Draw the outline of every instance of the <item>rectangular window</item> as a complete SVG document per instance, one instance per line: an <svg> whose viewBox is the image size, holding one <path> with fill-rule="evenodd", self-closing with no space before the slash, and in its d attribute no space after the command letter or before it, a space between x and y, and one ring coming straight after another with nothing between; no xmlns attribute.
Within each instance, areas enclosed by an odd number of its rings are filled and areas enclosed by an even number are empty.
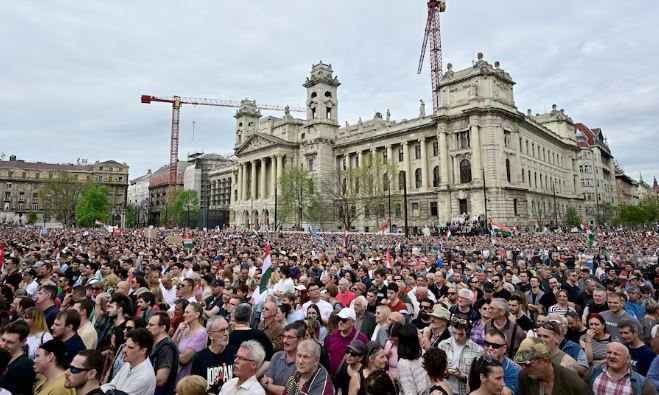
<svg viewBox="0 0 659 395"><path fill-rule="evenodd" d="M6 182L6 187L7 189L11 189L12 187L12 183L10 182Z"/></svg>
<svg viewBox="0 0 659 395"><path fill-rule="evenodd" d="M25 209L24 202L19 202L18 205L17 209L20 211L26 210Z"/></svg>
<svg viewBox="0 0 659 395"><path fill-rule="evenodd" d="M5 200L10 200L11 196L11 192L7 191L5 193Z"/></svg>
<svg viewBox="0 0 659 395"><path fill-rule="evenodd" d="M457 143L458 149L465 149L470 147L470 138L468 130L463 132L460 132L456 134L457 138Z"/></svg>
<svg viewBox="0 0 659 395"><path fill-rule="evenodd" d="M398 160L399 162L403 162L404 158L404 151L402 147L398 149Z"/></svg>
<svg viewBox="0 0 659 395"><path fill-rule="evenodd" d="M513 201L514 215L517 216L518 214L518 210L517 199L513 199Z"/></svg>
<svg viewBox="0 0 659 395"><path fill-rule="evenodd" d="M395 216L397 217L401 217L401 206L400 204L396 204L395 207Z"/></svg>
<svg viewBox="0 0 659 395"><path fill-rule="evenodd" d="M315 171L314 164L314 160L315 159L311 158L309 159L308 160L308 170L309 172L313 172Z"/></svg>
<svg viewBox="0 0 659 395"><path fill-rule="evenodd" d="M24 202L25 200L25 194L24 192L20 192L19 195L19 202Z"/></svg>
<svg viewBox="0 0 659 395"><path fill-rule="evenodd" d="M436 157L440 154L439 153L438 142L436 141L434 142L433 143L433 156Z"/></svg>
<svg viewBox="0 0 659 395"><path fill-rule="evenodd" d="M4 202L3 209L3 210L8 211L10 208L10 204L9 202Z"/></svg>
<svg viewBox="0 0 659 395"><path fill-rule="evenodd" d="M418 217L419 215L419 204L418 202L414 202L411 204L412 212L412 216L414 217Z"/></svg>
<svg viewBox="0 0 659 395"><path fill-rule="evenodd" d="M421 159L421 146L422 145L418 144L416 145L415 146L415 159L417 160Z"/></svg>
<svg viewBox="0 0 659 395"><path fill-rule="evenodd" d="M32 210L34 211L38 211L38 204L36 203L32 203Z"/></svg>
<svg viewBox="0 0 659 395"><path fill-rule="evenodd" d="M433 202L430 202L430 215L435 217L438 216L438 206L437 202Z"/></svg>

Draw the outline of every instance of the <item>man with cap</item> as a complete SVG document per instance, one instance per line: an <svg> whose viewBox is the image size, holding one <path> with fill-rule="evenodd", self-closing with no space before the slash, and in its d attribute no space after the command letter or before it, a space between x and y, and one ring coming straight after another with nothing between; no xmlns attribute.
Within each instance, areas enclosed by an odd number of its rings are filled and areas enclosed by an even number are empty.
<svg viewBox="0 0 659 395"><path fill-rule="evenodd" d="M533 337L529 337L522 341L516 354L514 359L522 368L519 381L519 393L526 395L555 394L592 394L592 392L578 374L551 361L551 352L548 346L540 339Z"/></svg>
<svg viewBox="0 0 659 395"><path fill-rule="evenodd" d="M359 340L355 339L354 338L346 348L345 353L345 364L342 364L334 377L334 382L338 391L340 390L341 394L348 394L350 381L352 377L355 373L359 374L363 366L362 362L366 349L366 345Z"/></svg>
<svg viewBox="0 0 659 395"><path fill-rule="evenodd" d="M211 282L211 290L212 294L205 301L205 305L204 314L206 318L216 315L218 315L223 305L223 293L225 284L222 279L217 279Z"/></svg>
<svg viewBox="0 0 659 395"><path fill-rule="evenodd" d="M450 337L449 324L451 314L448 309L447 309L440 304L436 304L430 314L430 325L423 329L422 336L422 346L425 351L432 347L438 347L440 342Z"/></svg>
<svg viewBox="0 0 659 395"><path fill-rule="evenodd" d="M491 302L494 296L494 290L495 292L494 286L491 282L487 281L483 284L482 289L483 293L483 297L479 299L476 303L476 310L479 312L483 304Z"/></svg>
<svg viewBox="0 0 659 395"><path fill-rule="evenodd" d="M37 351L34 360L34 369L36 374L42 377L35 383L33 391L34 395L47 394L75 395L75 391L65 387L65 372L68 366L66 345L61 340L49 340L41 345Z"/></svg>
<svg viewBox="0 0 659 395"><path fill-rule="evenodd" d="M334 375L336 372L345 353L346 346L354 339L358 339L364 343L368 342L368 338L354 327L354 322L356 319L356 314L352 308L343 308L337 315L339 319L338 328L333 332L329 334L325 340L325 347L328 351L330 359L330 374Z"/></svg>

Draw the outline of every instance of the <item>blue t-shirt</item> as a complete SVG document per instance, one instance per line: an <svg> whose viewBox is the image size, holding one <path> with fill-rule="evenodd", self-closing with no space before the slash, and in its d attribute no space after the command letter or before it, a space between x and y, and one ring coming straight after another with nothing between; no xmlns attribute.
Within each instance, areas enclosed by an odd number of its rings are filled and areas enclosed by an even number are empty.
<svg viewBox="0 0 659 395"><path fill-rule="evenodd" d="M632 365L637 372L644 376L647 376L647 373L652 362L657 354L648 346L644 344L640 347L634 348L628 346L631 355Z"/></svg>

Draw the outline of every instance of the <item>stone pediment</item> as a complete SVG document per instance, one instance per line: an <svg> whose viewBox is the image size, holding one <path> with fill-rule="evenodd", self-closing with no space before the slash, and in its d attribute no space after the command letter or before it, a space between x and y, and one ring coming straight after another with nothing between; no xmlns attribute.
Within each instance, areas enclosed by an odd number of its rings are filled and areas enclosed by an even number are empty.
<svg viewBox="0 0 659 395"><path fill-rule="evenodd" d="M240 147L236 149L235 153L237 156L245 154L250 152L262 150L266 150L273 147L277 146L281 146L292 147L297 146L297 144L275 137L267 135L260 133L255 133L248 138Z"/></svg>

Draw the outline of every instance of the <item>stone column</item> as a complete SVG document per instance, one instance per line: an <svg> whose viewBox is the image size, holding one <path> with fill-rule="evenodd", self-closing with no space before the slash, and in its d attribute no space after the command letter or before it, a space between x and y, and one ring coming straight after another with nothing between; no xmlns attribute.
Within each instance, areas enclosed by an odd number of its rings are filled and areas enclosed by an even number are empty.
<svg viewBox="0 0 659 395"><path fill-rule="evenodd" d="M392 145L390 144L389 143L386 147L387 157L387 161L390 162L395 163L395 162L392 156Z"/></svg>
<svg viewBox="0 0 659 395"><path fill-rule="evenodd" d="M422 178L422 182L421 189L427 188L432 184L427 181L429 180L428 173L428 166L426 158L426 143L425 138L419 139L421 159Z"/></svg>
<svg viewBox="0 0 659 395"><path fill-rule="evenodd" d="M440 170L440 186L443 187L449 185L450 181L449 174L449 153L447 141L447 132L445 129L441 129L438 131L439 137L439 148Z"/></svg>
<svg viewBox="0 0 659 395"><path fill-rule="evenodd" d="M243 166L242 187L242 200L247 202L248 198L248 194L249 190L248 183L248 162L244 162L242 166Z"/></svg>
<svg viewBox="0 0 659 395"><path fill-rule="evenodd" d="M278 178L280 178L283 173L283 158L281 154L278 154L276 157L276 174L277 180L278 182Z"/></svg>
<svg viewBox="0 0 659 395"><path fill-rule="evenodd" d="M524 180L522 179L521 170L521 149L519 141L520 138L519 133L519 128L514 128L512 135L515 153L515 170L516 174L513 177L517 184L523 184Z"/></svg>
<svg viewBox="0 0 659 395"><path fill-rule="evenodd" d="M376 166L377 161L377 147L375 147L370 149L371 160L373 164L375 167L375 173L378 177L380 174L380 166ZM378 182L375 180L374 180L374 181Z"/></svg>
<svg viewBox="0 0 659 395"><path fill-rule="evenodd" d="M251 200L257 199L256 198L256 160L250 161L251 169L250 192L250 196Z"/></svg>
<svg viewBox="0 0 659 395"><path fill-rule="evenodd" d="M360 149L358 153L358 166L356 167L360 168L363 167L363 151Z"/></svg>
<svg viewBox="0 0 659 395"><path fill-rule="evenodd" d="M276 157L277 156L273 155L270 158L270 162L271 186L270 197L274 198L277 179L276 170Z"/></svg>
<svg viewBox="0 0 659 395"><path fill-rule="evenodd" d="M243 164L238 164L238 169L237 180L235 184L234 184L238 191L237 198L238 201L242 201L243 197L242 181L243 171Z"/></svg>
<svg viewBox="0 0 659 395"><path fill-rule="evenodd" d="M470 121L471 127L470 125L472 140L471 138L472 152L472 161L471 165L472 175L472 181L481 181L482 168L481 155L481 148L479 132L479 125L474 122Z"/></svg>
<svg viewBox="0 0 659 395"><path fill-rule="evenodd" d="M267 196L266 189L266 159L265 157L260 159L260 181L259 194L259 198L263 199Z"/></svg>
<svg viewBox="0 0 659 395"><path fill-rule="evenodd" d="M403 160L406 182L408 192L411 188L411 184L410 165L409 156L408 143L409 142L406 141L402 142L403 154Z"/></svg>

